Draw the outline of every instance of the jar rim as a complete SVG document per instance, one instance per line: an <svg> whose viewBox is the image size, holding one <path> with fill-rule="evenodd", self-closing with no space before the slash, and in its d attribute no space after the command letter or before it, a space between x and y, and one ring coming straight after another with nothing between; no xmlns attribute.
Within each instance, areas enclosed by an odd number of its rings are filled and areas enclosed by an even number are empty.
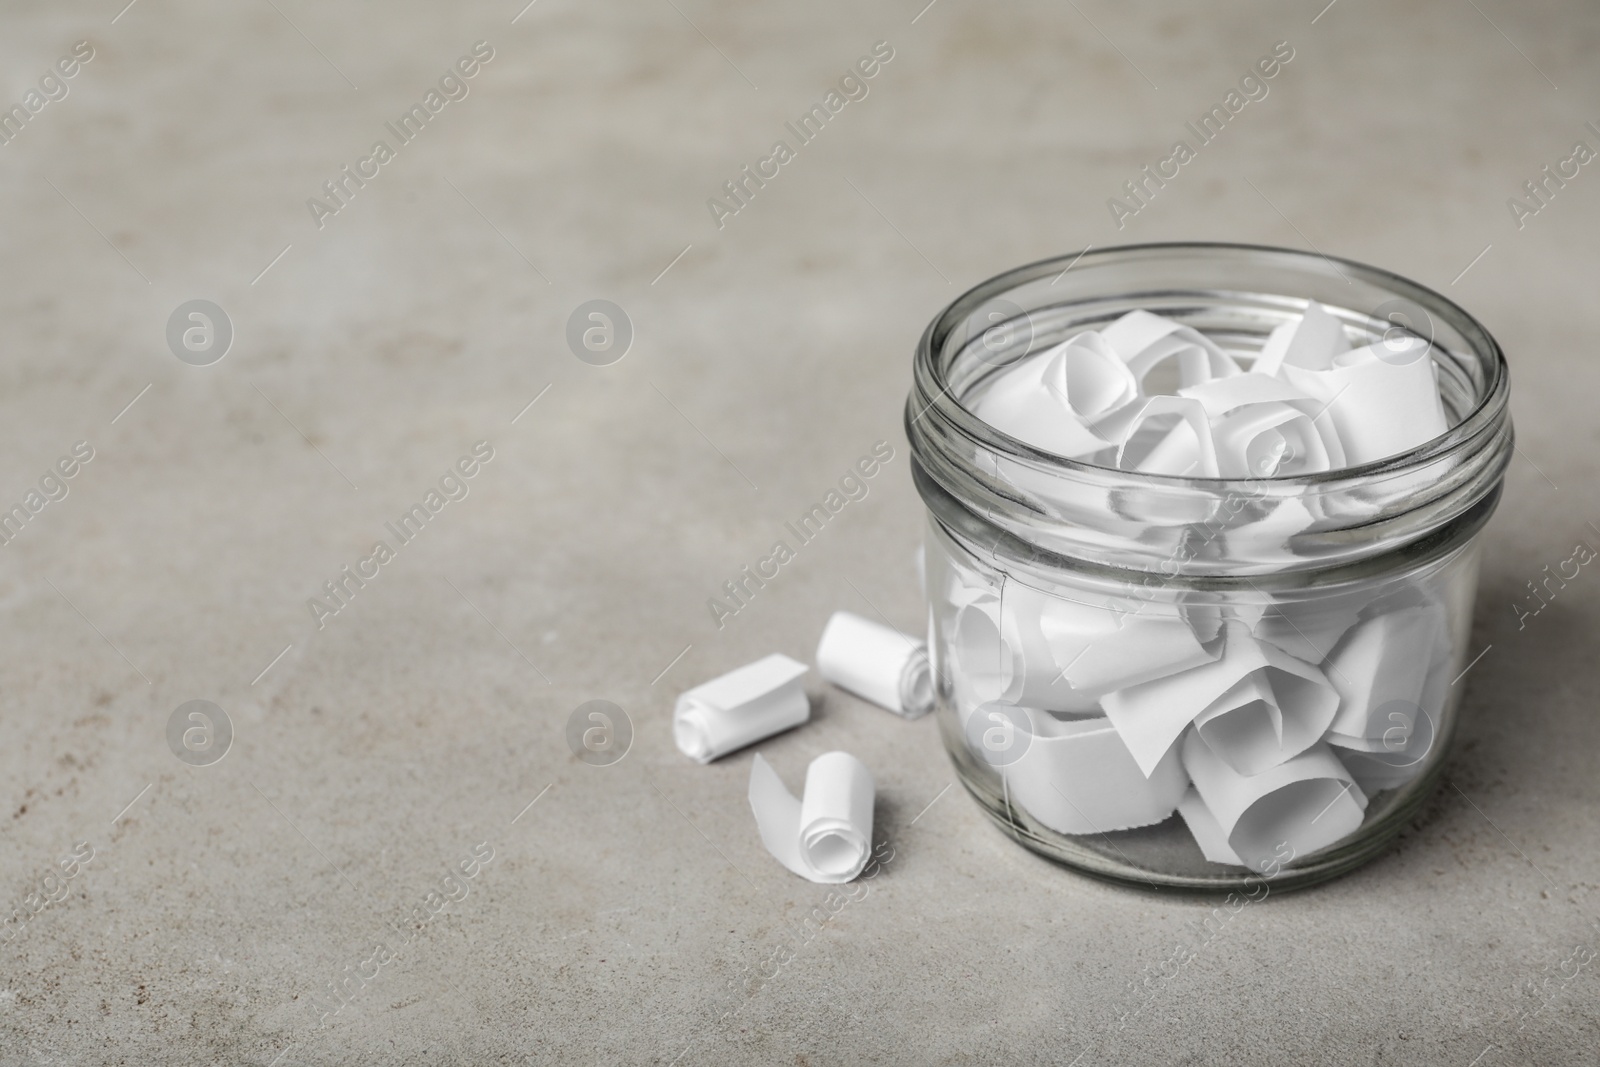
<svg viewBox="0 0 1600 1067"><path fill-rule="evenodd" d="M1501 346L1475 318L1445 296L1393 272L1351 260L1271 246L1215 242L1168 242L1113 246L1045 259L996 275L959 295L932 320L917 343L904 423L919 488L930 509L952 520L952 506L1039 549L1108 566L1147 570L1181 556L1188 575L1255 574L1339 566L1420 541L1449 523L1492 507L1514 445L1509 409L1509 373ZM1351 327L1375 338L1396 303L1429 320L1429 357L1438 370L1442 397L1455 421L1444 433L1396 455L1326 471L1267 477L1200 477L1128 471L1072 459L1037 448L990 425L969 410L964 397L1003 364L973 346L997 306L1010 322L1025 321L1026 352L1008 341L999 354L1004 359L1030 356L1041 328L1051 339L1142 307L1248 343L1313 300L1329 305Z"/></svg>
<svg viewBox="0 0 1600 1067"><path fill-rule="evenodd" d="M1470 445L1487 441L1508 405L1508 367L1498 342L1476 318L1444 295L1391 271L1350 259L1268 245L1227 242L1184 241L1140 243L1086 248L1074 255L1053 256L994 275L955 298L928 325L915 347L913 388L906 414L908 428L932 410L955 431L990 450L1028 458L1036 466L1092 476L1110 474L1127 484L1194 486L1215 490L1232 485L1271 485L1275 490L1299 487L1325 487L1424 466L1448 454L1470 451ZM946 366L937 358L945 340L967 315L988 301L1055 272L1064 275L1082 262L1162 252L1250 253L1289 258L1300 264L1321 260L1336 269L1345 268L1442 316L1473 341L1488 373L1475 405L1445 432L1405 452L1364 463L1317 472L1259 478L1198 477L1129 471L1076 460L1030 445L981 420L951 395Z"/></svg>

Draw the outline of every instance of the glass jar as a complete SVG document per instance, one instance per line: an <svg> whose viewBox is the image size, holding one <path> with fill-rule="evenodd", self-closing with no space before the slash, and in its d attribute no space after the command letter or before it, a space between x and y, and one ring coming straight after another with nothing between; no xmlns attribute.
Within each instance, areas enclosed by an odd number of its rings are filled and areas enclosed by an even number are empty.
<svg viewBox="0 0 1600 1067"><path fill-rule="evenodd" d="M1221 891L1269 878L1282 889L1330 878L1375 857L1399 832L1440 778L1473 649L1469 644L1481 528L1494 510L1512 447L1506 363L1494 338L1459 306L1414 282L1369 266L1285 249L1225 244L1157 244L1100 249L1021 267L976 286L939 313L919 341L906 416L915 483L929 510L924 571L940 730L962 783L1004 830L1031 849L1090 874L1135 885ZM1113 470L1043 452L977 419L968 407L1011 363L1140 308L1199 330L1247 367L1274 327L1297 318L1313 300L1334 313L1353 345L1427 340L1450 430L1419 447L1383 460L1310 475L1240 479L1178 477Z"/></svg>

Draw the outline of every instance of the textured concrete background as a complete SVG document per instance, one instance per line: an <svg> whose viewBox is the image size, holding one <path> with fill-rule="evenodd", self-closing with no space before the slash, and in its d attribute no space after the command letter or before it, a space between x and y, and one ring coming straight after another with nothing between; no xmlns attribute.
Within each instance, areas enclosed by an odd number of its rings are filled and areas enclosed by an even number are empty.
<svg viewBox="0 0 1600 1067"><path fill-rule="evenodd" d="M1600 15L1583 3L1209 3L1156 14L1106 2L733 5L687 0L323 4L99 0L10 6L0 18L0 104L16 103L81 38L95 56L0 152L5 244L0 280L0 497L10 507L80 440L95 456L0 554L0 912L21 914L0 946L0 1063L1343 1063L1460 1065L1592 1063L1600 1036L1600 786L1595 709L1600 578L1587 570L1519 629L1518 598L1581 539L1598 546L1593 285L1600 176L1588 165L1519 229L1506 200L1581 139L1600 149ZM794 787L814 755L843 746L875 770L890 862L844 906L764 854L744 799L750 754L694 767L671 747L670 700L682 688L773 650L807 660L829 611L877 609L908 628L921 619L911 555L922 523L899 428L912 345L931 315L966 286L1017 263L1092 245L1179 237L1313 246L1386 266L1444 290L1479 315L1511 353L1520 451L1488 541L1461 742L1447 784L1391 854L1349 878L1202 925L1212 904L1111 889L1034 858L995 831L953 781L931 720L907 724L814 683L815 722L761 748ZM705 602L880 438L897 450L883 474L721 631ZM1227 129L1119 233L1105 202L1281 40L1295 57ZM495 58L320 230L305 203L481 39ZM881 39L895 58L721 230L705 204ZM481 439L495 458L320 631L306 604ZM594 297L625 307L637 334L625 359L603 369L576 360L563 338L569 313ZM620 764L585 766L564 741L569 714L594 697L626 708L636 737ZM237 331L226 359L190 367L167 350L167 317L194 297L222 305ZM221 763L189 767L167 745L173 709L194 698L221 705L237 735ZM360 970L382 940L398 953L321 1026L312 997ZM494 856L419 933L409 917L484 842Z"/></svg>

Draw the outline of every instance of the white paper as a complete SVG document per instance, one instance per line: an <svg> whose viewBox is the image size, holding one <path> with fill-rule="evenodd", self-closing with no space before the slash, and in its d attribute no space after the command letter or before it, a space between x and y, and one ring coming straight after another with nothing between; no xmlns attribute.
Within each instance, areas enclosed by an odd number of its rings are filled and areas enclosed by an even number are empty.
<svg viewBox="0 0 1600 1067"><path fill-rule="evenodd" d="M1191 785L1180 800L1177 808L1205 858L1209 862L1243 867L1244 863L1228 844L1227 835Z"/></svg>
<svg viewBox="0 0 1600 1067"><path fill-rule="evenodd" d="M1336 842L1359 828L1368 801L1349 773L1327 745L1320 744L1255 776L1241 776L1192 731L1182 745L1183 764L1206 808L1215 819L1231 849L1247 867L1260 870L1265 862L1282 857L1280 847L1287 845L1293 857L1301 858Z"/></svg>
<svg viewBox="0 0 1600 1067"><path fill-rule="evenodd" d="M681 752L703 764L719 757L809 720L810 706L801 682L807 666L780 654L773 654L680 694L674 710L674 738Z"/></svg>
<svg viewBox="0 0 1600 1067"><path fill-rule="evenodd" d="M1218 477L1218 462L1210 424L1202 404L1188 397L1159 395L1148 398L1129 421L1124 435L1120 440L1116 460L1118 468L1146 473L1193 477Z"/></svg>
<svg viewBox="0 0 1600 1067"><path fill-rule="evenodd" d="M1179 390L1181 396L1200 401L1211 423L1219 477L1252 478L1296 475L1331 470L1344 464L1343 448L1330 422L1315 420L1324 404L1280 379L1253 371Z"/></svg>
<svg viewBox="0 0 1600 1067"><path fill-rule="evenodd" d="M1171 815L1189 782L1174 750L1146 778L1106 717L1063 721L1035 711L1031 716L1033 736L1020 758L1003 770L1011 800L1049 828L1064 834L1096 834L1159 823Z"/></svg>
<svg viewBox="0 0 1600 1067"><path fill-rule="evenodd" d="M1070 458L1084 457L1107 448L1110 443L1091 428L1090 422L1132 398L1137 387L1127 369L1092 331L1023 360L1001 372L973 404L973 413L990 425L1034 447Z"/></svg>
<svg viewBox="0 0 1600 1067"><path fill-rule="evenodd" d="M1311 370L1325 370L1331 367L1335 358L1350 348L1342 323L1320 303L1310 302L1300 321L1285 324L1273 330L1252 368L1256 373L1275 374L1285 365Z"/></svg>
<svg viewBox="0 0 1600 1067"><path fill-rule="evenodd" d="M1281 371L1286 381L1323 402L1340 439L1347 463L1355 466L1406 452L1444 433L1448 428L1428 342L1407 336L1404 345L1380 343L1338 354L1329 370L1309 370L1285 364Z"/></svg>
<svg viewBox="0 0 1600 1067"><path fill-rule="evenodd" d="M748 795L762 841L767 850L789 870L814 882L830 884L849 882L860 874L870 856L875 788L870 772L859 760L845 752L830 752L816 758L809 766L802 799L796 800L761 754L753 759Z"/></svg>
<svg viewBox="0 0 1600 1067"><path fill-rule="evenodd" d="M1101 335L1126 362L1134 376L1141 384L1152 369L1169 359L1176 359L1179 365L1179 386L1192 386L1209 379L1241 373L1239 366L1231 357L1198 331L1143 310L1136 310L1123 316L1101 331Z"/></svg>
<svg viewBox="0 0 1600 1067"><path fill-rule="evenodd" d="M1104 693L1185 670L1216 658L1217 652L1204 647L1183 616L1162 614L1160 608L1122 601L1093 605L1053 595L1008 578L1002 590L1001 633L1004 646L1000 700L1044 711L1080 714L1096 712Z"/></svg>
<svg viewBox="0 0 1600 1067"><path fill-rule="evenodd" d="M1333 597L1325 595L1316 599L1291 603L1260 604L1250 627L1256 638L1308 663L1322 664L1334 650L1343 636L1357 622L1362 601L1352 596ZM1338 687L1338 679L1324 666L1329 682Z"/></svg>
<svg viewBox="0 0 1600 1067"><path fill-rule="evenodd" d="M966 717L979 705L999 699L1002 692L1002 642L998 623L999 599L988 595L958 607L951 633L949 652L951 657L949 682L964 726Z"/></svg>
<svg viewBox="0 0 1600 1067"><path fill-rule="evenodd" d="M1283 762L1316 741L1332 720L1339 699L1318 668L1255 640L1244 625L1232 621L1223 624L1222 655L1213 661L1173 675L1116 691L1103 698L1103 707L1142 769L1150 774L1190 724L1203 717L1209 733L1225 746L1226 758L1244 767L1260 769L1263 762ZM1259 686L1240 686L1255 675Z"/></svg>
<svg viewBox="0 0 1600 1067"><path fill-rule="evenodd" d="M1338 713L1331 726L1330 742L1368 752L1391 751L1385 739L1394 727L1388 716L1396 710L1391 705L1399 701L1411 708L1419 707L1440 630L1446 626L1445 613L1435 606L1418 606L1384 613L1356 624L1330 656L1327 667L1330 680L1342 697Z"/></svg>
<svg viewBox="0 0 1600 1067"><path fill-rule="evenodd" d="M819 673L828 681L886 709L911 719L919 717L932 709L933 695L926 646L918 639L853 613L840 611L831 616L817 647L816 662Z"/></svg>

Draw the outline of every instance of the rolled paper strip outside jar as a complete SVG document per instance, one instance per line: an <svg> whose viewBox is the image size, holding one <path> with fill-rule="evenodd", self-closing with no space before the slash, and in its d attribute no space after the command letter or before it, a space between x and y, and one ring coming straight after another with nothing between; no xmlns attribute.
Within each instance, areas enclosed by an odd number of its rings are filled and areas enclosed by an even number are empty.
<svg viewBox="0 0 1600 1067"><path fill-rule="evenodd" d="M1283 762L1317 741L1334 717L1339 699L1320 670L1252 637L1247 628L1238 622L1224 623L1221 656L1212 661L1166 677L1114 691L1102 700L1105 710L1142 769L1150 774L1191 723L1203 718L1212 737L1225 748L1226 761L1244 768L1259 768L1264 761ZM1240 686L1256 675L1257 685Z"/></svg>
<svg viewBox="0 0 1600 1067"><path fill-rule="evenodd" d="M788 869L813 882L828 884L847 883L859 875L870 856L875 788L871 774L859 760L845 752L829 752L814 759L808 767L802 799L795 799L760 753L753 759L748 797L764 847Z"/></svg>
<svg viewBox="0 0 1600 1067"><path fill-rule="evenodd" d="M772 654L680 694L674 710L674 739L681 752L702 764L808 721L811 709L801 681L808 667L782 654Z"/></svg>
<svg viewBox="0 0 1600 1067"><path fill-rule="evenodd" d="M828 619L816 652L817 670L826 680L888 710L908 718L918 718L933 709L933 694L926 646L916 638L850 612L837 611Z"/></svg>
<svg viewBox="0 0 1600 1067"><path fill-rule="evenodd" d="M1151 825L1169 818L1189 783L1174 748L1147 778L1105 717L1062 721L1042 712L1032 712L1033 736L1018 760L1002 769L1011 801L1044 825L1060 833L1076 835L1096 834Z"/></svg>
<svg viewBox="0 0 1600 1067"><path fill-rule="evenodd" d="M1348 464L1357 465L1391 457L1410 450L1446 432L1448 424L1442 404L1429 343L1412 335L1392 344L1382 342L1336 355L1329 370L1308 370L1287 365L1281 370L1286 381L1324 403L1341 442Z"/></svg>
<svg viewBox="0 0 1600 1067"><path fill-rule="evenodd" d="M1368 799L1327 744L1319 744L1255 776L1240 775L1196 733L1190 730L1182 743L1182 761L1202 801L1221 829L1231 850L1249 867L1259 871L1264 863L1283 858L1280 848L1286 844L1292 857L1299 859L1339 841L1360 827Z"/></svg>
<svg viewBox="0 0 1600 1067"><path fill-rule="evenodd" d="M1101 335L1122 357L1141 386L1151 370L1167 360L1175 358L1179 363L1179 386L1192 386L1202 381L1241 373L1241 369L1235 360L1209 339L1192 328L1143 310L1135 310L1121 317L1100 331Z"/></svg>

